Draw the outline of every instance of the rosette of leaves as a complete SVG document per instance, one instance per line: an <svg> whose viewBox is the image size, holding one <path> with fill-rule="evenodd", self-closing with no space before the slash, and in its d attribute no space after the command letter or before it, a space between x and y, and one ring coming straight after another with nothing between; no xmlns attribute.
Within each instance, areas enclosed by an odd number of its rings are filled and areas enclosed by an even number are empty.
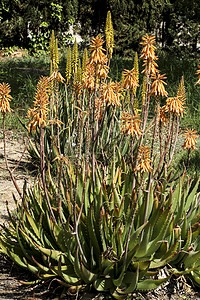
<svg viewBox="0 0 200 300"><path fill-rule="evenodd" d="M199 221L200 211L197 191L198 183L191 189L191 183L185 180L184 175L178 184L170 187L168 178L163 178L161 183L153 182L150 191L148 208L146 210L146 202L147 192L138 185L132 191L133 171L126 164L122 155L117 151L118 159L114 157L109 168L103 169L96 163L94 182L92 173L86 162L82 162L77 171L69 161L57 161L59 173L59 181L53 178L49 167L46 176L46 185L54 216L52 217L43 188L39 182L31 189L24 188L24 193L22 203L16 202L16 208L14 216L9 213L10 221L10 226L1 225L0 242L0 249L20 266L31 271L42 281L57 278L64 286L73 288L80 291L93 287L98 291L110 293L115 299L122 299L135 291L146 291L157 287L168 280L172 276L186 275L191 276L195 283L199 284L199 273L200 249L199 244L200 234ZM168 265L169 273L162 279L157 277L159 270Z"/></svg>

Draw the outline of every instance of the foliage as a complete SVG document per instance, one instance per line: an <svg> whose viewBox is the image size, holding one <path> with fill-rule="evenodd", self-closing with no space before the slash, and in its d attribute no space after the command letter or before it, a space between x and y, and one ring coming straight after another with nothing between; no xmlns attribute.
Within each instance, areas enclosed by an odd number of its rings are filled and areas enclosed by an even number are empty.
<svg viewBox="0 0 200 300"><path fill-rule="evenodd" d="M3 37L0 41L0 45L7 46L11 46L15 45L26 48L30 47L34 50L38 50L47 49L47 43L52 29L60 33L59 39L62 41L69 37L64 34L69 29L69 25L72 21L74 16L76 15L77 7L77 0L67 1L39 1L25 0L27 1L2 0L0 3L0 17L1 23L0 28L1 36Z"/></svg>
<svg viewBox="0 0 200 300"><path fill-rule="evenodd" d="M198 49L199 37L199 4L197 0L192 0L189 2L186 0L150 0L127 0L105 0L103 6L101 0L92 1L86 0L79 1L75 0L65 1L61 0L57 1L39 1L27 0L23 1L7 0L0 0L0 18L1 22L0 29L0 45L7 47L15 45L19 47L27 48L31 48L31 51L38 50L47 49L47 44L52 30L54 29L57 35L60 45L67 46L71 41L71 36L68 31L69 25L73 25L74 31L78 30L84 40L86 46L92 37L100 32L104 33L104 26L106 19L106 11L112 11L114 32L118 38L115 42L114 54L118 54L126 56L133 55L133 51L140 51L139 43L142 37L146 32L156 35L157 41L162 48L173 53L195 55Z"/></svg>
<svg viewBox="0 0 200 300"><path fill-rule="evenodd" d="M77 293L92 288L102 292L107 292L117 299L124 299L135 291L146 291L156 288L173 276L189 276L198 287L200 283L200 251L199 244L200 232L199 221L200 213L198 188L199 180L194 183L187 176L187 168L177 178L173 172L173 160L178 139L180 122L187 109L185 85L182 77L174 95L166 92L166 75L161 73L158 68L159 61L156 54L155 37L147 34L141 40L142 49L140 57L142 61L142 71L139 76L140 69L136 54L132 68L124 69L118 83L109 77L110 59L109 44L105 50L103 37L99 35L91 40L87 64L81 62L76 41L71 54L68 47L67 76L67 84L59 71L58 44L53 31L50 46L50 76L41 77L37 85L33 108L29 108L27 116L29 120L27 127L30 134L27 143L32 156L38 165L39 172L38 179L33 187L28 190L25 183L22 191L18 186L14 176L15 167L11 169L7 159L6 142L4 142L4 153L7 169L17 190L21 203L14 197L16 204L16 210L13 217L9 211L10 227L3 225L0 234L0 250L22 267L34 273L40 281L55 280ZM2 114L4 141L6 141L5 119L10 109L9 102L11 98L9 85L2 83L0 87L0 110ZM182 146L186 149L188 165L197 140L196 131L188 128L185 132L186 141ZM169 269L164 279L159 277L159 270Z"/></svg>
<svg viewBox="0 0 200 300"><path fill-rule="evenodd" d="M53 219L48 208L43 188L37 184L23 196L22 204L16 201L16 213L14 217L10 214L11 227L2 226L0 241L1 250L21 266L31 271L41 280L60 278L59 283L76 291L83 291L88 289L91 285L98 291L110 292L117 299L122 299L135 290L146 291L156 287L165 282L173 275L177 276L189 274L198 284L199 276L199 233L198 220L199 208L197 204L198 197L194 196L197 186L190 192L190 183L184 183L184 176L176 187L171 192L167 179L158 187L152 186L150 197L150 204L147 214L146 222L144 222L144 204L145 192L141 191L138 199L132 191L132 172L122 159L120 163L111 165L106 180L98 167L95 173L95 186L93 186L91 172L84 178L85 163L81 164L81 170L78 174L78 188L76 192L76 172L68 161L65 171L60 179L60 187L56 187L50 175L47 180L48 191L54 214ZM169 275L161 279L155 279L155 276L161 268L170 264ZM74 216L73 212L74 200L79 208Z"/></svg>
<svg viewBox="0 0 200 300"><path fill-rule="evenodd" d="M177 0L173 1L167 0L158 1L154 0L130 1L125 0L121 1L115 0L106 0L103 8L100 0L93 2L85 0L81 0L79 6L78 20L81 25L81 34L88 42L88 33L90 38L96 33L103 29L106 18L105 6L109 11L110 9L113 19L113 26L115 29L115 33L118 38L115 42L115 53L127 56L133 55L133 51L140 51L139 44L141 37L147 32L156 35L158 43L165 49L173 53L186 54L192 54L196 55L197 48L197 44L199 40L199 4L197 0L193 0L189 2L185 0L181 1Z"/></svg>

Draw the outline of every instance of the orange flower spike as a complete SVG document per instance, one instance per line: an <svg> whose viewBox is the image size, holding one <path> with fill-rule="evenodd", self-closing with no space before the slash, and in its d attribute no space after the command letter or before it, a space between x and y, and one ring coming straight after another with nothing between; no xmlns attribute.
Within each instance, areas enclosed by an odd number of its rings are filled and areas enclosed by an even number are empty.
<svg viewBox="0 0 200 300"><path fill-rule="evenodd" d="M62 83L66 80L62 77L61 73L56 70L56 72L55 70L49 78L49 81L54 81L55 80L59 82L63 82Z"/></svg>
<svg viewBox="0 0 200 300"><path fill-rule="evenodd" d="M51 125L57 125L58 127L62 127L60 126L65 124L64 123L58 119L56 118L52 119L54 120L48 120L48 124Z"/></svg>
<svg viewBox="0 0 200 300"><path fill-rule="evenodd" d="M165 108L166 110L165 106L164 106L160 108L159 111L159 122L162 124L166 124L168 121L167 116L166 118Z"/></svg>
<svg viewBox="0 0 200 300"><path fill-rule="evenodd" d="M123 85L125 89L133 89L134 89L134 88L139 86L137 77L138 73L134 69L130 70L124 69L123 73L122 74L123 78L124 76Z"/></svg>
<svg viewBox="0 0 200 300"><path fill-rule="evenodd" d="M86 66L86 70L83 74L82 83L83 81L83 88L86 89L90 90L90 91L94 90L94 84L95 80L94 75L95 73L94 66L89 64Z"/></svg>
<svg viewBox="0 0 200 300"><path fill-rule="evenodd" d="M40 125L46 126L47 119L48 113L49 110L47 106L49 105L49 95L50 91L49 82L49 78L45 77L41 77L37 85L37 89L35 97L34 105L34 109L29 109L27 114L27 118L29 118L28 126L29 132L32 128L35 132L37 126L42 126Z"/></svg>
<svg viewBox="0 0 200 300"><path fill-rule="evenodd" d="M117 106L121 106L118 95L116 93L116 86L115 82L110 81L109 83L104 83L102 84L101 93L101 99L103 103L107 102L109 104L107 105Z"/></svg>
<svg viewBox="0 0 200 300"><path fill-rule="evenodd" d="M121 130L122 134L124 134L134 136L134 135L138 138L141 134L142 136L142 131L140 129L140 123L143 122L139 119L139 115L132 115L127 112L122 112L121 122L122 120L121 126Z"/></svg>
<svg viewBox="0 0 200 300"><path fill-rule="evenodd" d="M184 131L186 132L182 135L185 137L186 137L184 144L182 147L184 149L198 149L195 146L196 142L197 144L196 138L199 137L195 134L198 132L192 129L188 129L188 128Z"/></svg>
<svg viewBox="0 0 200 300"><path fill-rule="evenodd" d="M148 69L150 74L155 74L160 71L157 69L158 65L154 60L149 60L149 61L146 59L145 58L143 66L146 68L141 72L146 74L147 73L147 69ZM155 59L158 59L157 55L156 57L155 55Z"/></svg>
<svg viewBox="0 0 200 300"><path fill-rule="evenodd" d="M102 63L97 65L97 76L102 79L105 80L107 78L109 71L109 67L107 65L107 58L105 55L104 61L103 59Z"/></svg>
<svg viewBox="0 0 200 300"><path fill-rule="evenodd" d="M157 74L153 74L150 78L154 80L151 86L151 95L155 96L153 97L159 96L163 96L161 97L166 96L166 98L168 94L165 89L164 85L168 85L164 82L164 79L166 79L165 74L161 75L158 72Z"/></svg>
<svg viewBox="0 0 200 300"><path fill-rule="evenodd" d="M99 117L99 120L101 120L103 116L104 107L104 103L102 103L101 99L97 98L96 97L95 104L95 117L96 121Z"/></svg>
<svg viewBox="0 0 200 300"><path fill-rule="evenodd" d="M13 111L12 110L10 107L9 101L11 101L12 97L10 94L11 90L10 85L6 83L2 83L1 85L0 83L0 112L4 113L9 112Z"/></svg>
<svg viewBox="0 0 200 300"><path fill-rule="evenodd" d="M73 91L73 95L77 97L77 99L79 99L81 95L82 91L82 84L78 81L74 81L72 89Z"/></svg>
<svg viewBox="0 0 200 300"><path fill-rule="evenodd" d="M200 62L199 60L199 65L198 66L199 70L197 70L196 75L198 75L198 80L195 85L200 85Z"/></svg>
<svg viewBox="0 0 200 300"><path fill-rule="evenodd" d="M143 42L139 43L145 47L142 49L142 53L141 54L140 59L149 59L153 60L157 57L155 55L155 51L157 48L152 44L155 44L155 36L150 36L147 34L143 37L142 38Z"/></svg>
<svg viewBox="0 0 200 300"><path fill-rule="evenodd" d="M102 47L104 42L102 37L103 36L99 35L95 38L92 38L89 51L91 51L90 57L89 59L89 63L101 64L105 59L106 57L106 55L102 52L107 51Z"/></svg>
<svg viewBox="0 0 200 300"><path fill-rule="evenodd" d="M150 154L149 148L150 147L146 146L141 145L138 151L138 159L137 157L138 164L136 168L134 170L135 172L140 171L143 173L144 172L152 172L153 169L150 164L153 161L149 158Z"/></svg>
<svg viewBox="0 0 200 300"><path fill-rule="evenodd" d="M117 98L117 102L121 103L121 99L124 97L123 92L123 88L121 82L115 82L115 85L114 90Z"/></svg>
<svg viewBox="0 0 200 300"><path fill-rule="evenodd" d="M171 112L177 114L177 115L181 115L182 118L185 111L185 107L183 107L184 102L179 99L179 97L169 97L168 99L167 97L165 108L165 112Z"/></svg>

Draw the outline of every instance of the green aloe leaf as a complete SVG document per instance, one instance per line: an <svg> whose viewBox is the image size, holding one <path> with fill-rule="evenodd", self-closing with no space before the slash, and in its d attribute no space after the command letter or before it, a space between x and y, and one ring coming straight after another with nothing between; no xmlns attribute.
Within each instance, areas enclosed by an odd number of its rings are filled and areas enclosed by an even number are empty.
<svg viewBox="0 0 200 300"><path fill-rule="evenodd" d="M105 278L99 278L94 281L93 285L96 290L100 292L104 292L112 290L114 290L114 286L111 278L109 277Z"/></svg>
<svg viewBox="0 0 200 300"><path fill-rule="evenodd" d="M185 256L187 257L184 257L183 261L185 268L189 268L193 267L196 262L197 262L200 257L200 251L193 251L189 253Z"/></svg>
<svg viewBox="0 0 200 300"><path fill-rule="evenodd" d="M136 289L140 291L147 291L158 288L161 285L166 282L170 279L171 275L164 278L160 279L145 279L141 281L138 282L137 287Z"/></svg>
<svg viewBox="0 0 200 300"><path fill-rule="evenodd" d="M198 273L198 275L194 272L196 271L191 271L191 276L193 283L199 287L200 287L200 277Z"/></svg>
<svg viewBox="0 0 200 300"><path fill-rule="evenodd" d="M48 257L57 261L59 261L59 260L61 256L61 262L64 263L65 263L66 256L67 255L62 252L57 250L45 248L38 245L34 242L34 244L41 252L42 253L46 255Z"/></svg>
<svg viewBox="0 0 200 300"><path fill-rule="evenodd" d="M54 266L53 268L52 266L52 270L63 279L64 279L65 282L71 285L79 285L81 282L81 280L79 276L77 276L72 265L68 264L64 264L62 267L61 260L59 258L58 267Z"/></svg>
<svg viewBox="0 0 200 300"><path fill-rule="evenodd" d="M138 264L135 272L130 272L129 271L128 276L130 276L131 280L131 282L129 286L125 289L119 290L118 288L117 292L121 294L128 295L129 293L133 293L134 289L135 290L138 283L139 275L139 262Z"/></svg>
<svg viewBox="0 0 200 300"><path fill-rule="evenodd" d="M74 237L70 232L67 232L68 225L67 227L66 225L66 230L65 230L61 227L56 224L52 219L51 222L51 226L54 237L58 246L63 252L68 251L69 247L69 245Z"/></svg>
<svg viewBox="0 0 200 300"><path fill-rule="evenodd" d="M74 267L75 271L80 278L86 283L88 284L93 282L97 276L97 275L89 271L84 265L79 254L79 250L78 248L76 254L75 258Z"/></svg>
<svg viewBox="0 0 200 300"><path fill-rule="evenodd" d="M30 214L27 209L25 209L25 213L30 225L33 230L35 234L38 238L39 240L40 238L40 231L37 224L33 218Z"/></svg>
<svg viewBox="0 0 200 300"><path fill-rule="evenodd" d="M95 248L94 249L94 256L96 257L97 261L99 261L101 250L100 252L100 247L96 234L94 226L94 220L93 222L94 214L93 207L91 207L89 211L87 219L88 225L88 231L90 238L91 247Z"/></svg>
<svg viewBox="0 0 200 300"><path fill-rule="evenodd" d="M113 283L116 287L119 287L121 285L125 275L126 270L126 266L124 266L120 273L119 277L116 279L112 279Z"/></svg>
<svg viewBox="0 0 200 300"><path fill-rule="evenodd" d="M194 202L194 198L196 197L197 190L199 186L199 185L200 177L192 190L189 194L185 202L185 206L184 207L185 211L187 212L190 207Z"/></svg>
<svg viewBox="0 0 200 300"><path fill-rule="evenodd" d="M21 258L21 251L19 247L18 246L10 245L11 244L4 242L1 238L0 243L0 247L3 253L7 255L15 262L20 266L24 268L28 267L26 265Z"/></svg>
<svg viewBox="0 0 200 300"><path fill-rule="evenodd" d="M148 223L148 221L142 225L135 231L131 234L131 236L129 244L129 249L130 249L134 248L139 241L138 240L139 236L141 235L142 231L144 228Z"/></svg>

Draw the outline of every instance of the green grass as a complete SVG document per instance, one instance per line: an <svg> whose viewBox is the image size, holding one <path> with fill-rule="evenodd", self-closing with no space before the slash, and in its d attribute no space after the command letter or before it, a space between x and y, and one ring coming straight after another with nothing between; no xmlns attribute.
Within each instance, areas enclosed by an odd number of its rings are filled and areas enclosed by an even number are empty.
<svg viewBox="0 0 200 300"><path fill-rule="evenodd" d="M14 108L22 108L24 109L28 107L32 104L34 98L35 90L37 83L41 75L47 76L49 73L49 63L46 57L39 58L35 58L27 56L26 57L17 59L18 58L14 58L2 59L0 62L0 83L5 82L10 84L13 98L11 105Z"/></svg>
<svg viewBox="0 0 200 300"><path fill-rule="evenodd" d="M27 123L27 120L24 115L24 111L23 113L18 110L16 110L11 113L7 113L6 115L5 122L6 130L12 130L13 132L20 133L20 135L23 130L24 132L24 125L23 127L22 123L25 124ZM4 128L3 127L3 121L1 113L0 115L0 129ZM1 139L4 136L0 136Z"/></svg>

